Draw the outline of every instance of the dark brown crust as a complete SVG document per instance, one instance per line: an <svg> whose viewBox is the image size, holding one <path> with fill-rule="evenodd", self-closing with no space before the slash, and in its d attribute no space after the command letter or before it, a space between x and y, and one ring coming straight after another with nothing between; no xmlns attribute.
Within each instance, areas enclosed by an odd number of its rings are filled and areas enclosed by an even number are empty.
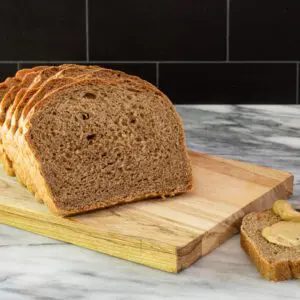
<svg viewBox="0 0 300 300"><path fill-rule="evenodd" d="M300 278L300 259L291 261L287 259L285 260L272 261L267 259L257 246L255 244L253 240L249 237L244 229L242 224L241 228L240 239L241 246L251 259L260 273L265 279L273 281L281 281L290 279L295 278Z"/></svg>

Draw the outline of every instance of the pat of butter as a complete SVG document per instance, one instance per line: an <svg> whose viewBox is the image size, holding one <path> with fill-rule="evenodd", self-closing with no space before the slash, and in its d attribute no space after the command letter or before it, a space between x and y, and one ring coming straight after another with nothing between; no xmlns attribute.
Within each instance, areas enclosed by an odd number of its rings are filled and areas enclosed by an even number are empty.
<svg viewBox="0 0 300 300"><path fill-rule="evenodd" d="M262 236L267 240L272 243L282 246L291 247L299 246L300 244L300 223L295 222L281 221L277 223L276 223L271 226L267 227L262 230Z"/></svg>

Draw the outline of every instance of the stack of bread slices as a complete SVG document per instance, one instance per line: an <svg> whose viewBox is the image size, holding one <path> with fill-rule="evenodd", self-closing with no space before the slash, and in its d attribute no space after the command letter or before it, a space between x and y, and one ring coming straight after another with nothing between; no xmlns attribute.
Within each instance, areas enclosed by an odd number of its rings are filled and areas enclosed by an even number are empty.
<svg viewBox="0 0 300 300"><path fill-rule="evenodd" d="M137 77L120 72L95 66L63 65L59 66L41 66L18 71L13 78L7 78L0 86L0 157L7 175L14 176L35 195L37 200L45 203L53 213L64 216L157 196L170 196L189 191L192 186L192 171L186 148L184 132L181 121L169 99L153 85Z"/></svg>

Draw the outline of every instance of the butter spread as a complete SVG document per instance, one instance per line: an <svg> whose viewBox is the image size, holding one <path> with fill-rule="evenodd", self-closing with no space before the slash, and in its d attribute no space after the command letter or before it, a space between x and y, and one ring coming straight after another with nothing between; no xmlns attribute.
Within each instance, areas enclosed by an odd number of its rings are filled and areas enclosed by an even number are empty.
<svg viewBox="0 0 300 300"><path fill-rule="evenodd" d="M290 203L286 200L278 200L274 202L273 207L273 212L277 215L283 220L289 221L300 222L300 213L293 209L293 208Z"/></svg>
<svg viewBox="0 0 300 300"><path fill-rule="evenodd" d="M267 227L262 230L262 236L267 240L272 243L282 246L290 247L299 246L300 244L300 223L287 221L281 221L277 223L276 223L271 226Z"/></svg>

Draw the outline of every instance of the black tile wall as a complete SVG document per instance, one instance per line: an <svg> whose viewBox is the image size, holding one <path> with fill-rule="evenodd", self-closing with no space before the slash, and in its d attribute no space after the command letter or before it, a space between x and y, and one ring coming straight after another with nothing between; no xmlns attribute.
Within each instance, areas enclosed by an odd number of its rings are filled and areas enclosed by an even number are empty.
<svg viewBox="0 0 300 300"><path fill-rule="evenodd" d="M300 78L299 74L300 52L300 37L298 33L300 26L300 2L296 0L157 0L124 0L64 0L41 1L35 0L1 0L0 21L2 32L0 39L0 80L12 75L18 68L67 63L96 64L133 74L158 85L174 102L183 104L196 103L240 104L244 103L279 104L299 103Z"/></svg>
<svg viewBox="0 0 300 300"><path fill-rule="evenodd" d="M230 0L230 59L235 60L281 60L285 61L292 60L300 60L300 34L299 36L300 20L299 16L300 10L300 1L296 0Z"/></svg>
<svg viewBox="0 0 300 300"><path fill-rule="evenodd" d="M226 55L226 0L181 0L177 1L169 0L128 0L124 1L114 0L107 1L89 0L90 26L90 59L95 60L216 60L224 60Z"/></svg>
<svg viewBox="0 0 300 300"><path fill-rule="evenodd" d="M239 104L244 103L251 104L255 103L268 104L294 104L296 99L295 80L296 69L294 64L262 64L264 63L252 64L247 63L241 64L231 64L221 63L207 64L160 64L160 70L159 85L162 91L166 93L174 103L183 104L195 104L199 103L204 104L220 103L229 104Z"/></svg>
<svg viewBox="0 0 300 300"><path fill-rule="evenodd" d="M5 80L8 77L14 76L17 70L17 64L9 64L1 63L0 66L0 80L1 82Z"/></svg>
<svg viewBox="0 0 300 300"><path fill-rule="evenodd" d="M0 19L0 26L2 30L0 37L0 60L85 60L86 56L85 43L85 0L53 0L49 1L31 0L27 1L21 0L1 0Z"/></svg>

